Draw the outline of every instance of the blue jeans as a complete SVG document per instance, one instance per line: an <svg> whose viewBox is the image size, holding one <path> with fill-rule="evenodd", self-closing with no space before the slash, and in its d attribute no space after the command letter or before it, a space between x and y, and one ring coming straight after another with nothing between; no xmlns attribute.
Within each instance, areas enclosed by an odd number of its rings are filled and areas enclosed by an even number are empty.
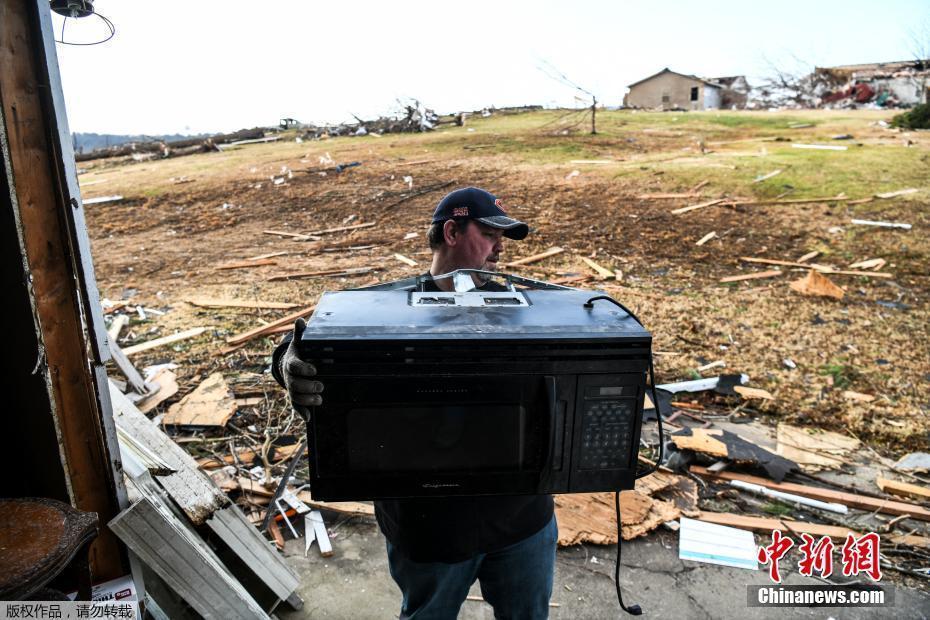
<svg viewBox="0 0 930 620"><path fill-rule="evenodd" d="M480 554L459 563L418 563L405 558L390 542L386 544L391 575L400 588L403 596L400 620L440 620L455 619L473 583L478 579L483 597L494 609L495 618L511 620L539 620L548 618L549 602L552 593L556 546L558 534L555 516L537 533L513 545L491 553Z"/></svg>

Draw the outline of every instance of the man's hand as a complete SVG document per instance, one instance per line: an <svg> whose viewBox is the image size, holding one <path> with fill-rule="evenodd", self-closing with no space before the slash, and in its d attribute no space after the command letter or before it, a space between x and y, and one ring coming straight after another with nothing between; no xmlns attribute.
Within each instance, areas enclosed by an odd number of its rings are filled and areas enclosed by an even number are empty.
<svg viewBox="0 0 930 620"><path fill-rule="evenodd" d="M280 369L293 409L307 421L309 417L309 411L308 407L321 405L322 400L320 394L323 390L322 383L312 379L316 374L316 368L311 364L300 359L298 355L298 343L306 326L304 319L296 319L294 333L287 350L280 360Z"/></svg>

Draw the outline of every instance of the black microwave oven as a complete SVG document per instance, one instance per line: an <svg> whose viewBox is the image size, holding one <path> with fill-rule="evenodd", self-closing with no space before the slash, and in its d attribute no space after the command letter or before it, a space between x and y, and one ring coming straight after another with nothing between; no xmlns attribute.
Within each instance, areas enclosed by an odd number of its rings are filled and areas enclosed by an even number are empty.
<svg viewBox="0 0 930 620"><path fill-rule="evenodd" d="M311 489L315 499L333 501L460 495L570 493L632 489L636 472L643 402L651 353L651 336L635 319L612 303L591 300L597 293L555 286L539 290L427 292L402 287L324 293L298 344L301 357L313 363L324 386L323 405L313 408L308 426Z"/></svg>

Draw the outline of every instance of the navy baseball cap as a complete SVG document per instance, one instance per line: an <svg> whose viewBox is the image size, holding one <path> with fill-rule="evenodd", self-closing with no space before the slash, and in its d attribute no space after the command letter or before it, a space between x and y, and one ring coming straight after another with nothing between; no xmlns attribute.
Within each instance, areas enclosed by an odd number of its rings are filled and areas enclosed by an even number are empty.
<svg viewBox="0 0 930 620"><path fill-rule="evenodd" d="M502 207L501 200L485 190L473 187L467 187L452 191L441 200L434 211L432 222L436 223L455 218L469 218L491 227L504 230L504 236L516 240L523 240L529 234L529 226L525 223L509 217Z"/></svg>

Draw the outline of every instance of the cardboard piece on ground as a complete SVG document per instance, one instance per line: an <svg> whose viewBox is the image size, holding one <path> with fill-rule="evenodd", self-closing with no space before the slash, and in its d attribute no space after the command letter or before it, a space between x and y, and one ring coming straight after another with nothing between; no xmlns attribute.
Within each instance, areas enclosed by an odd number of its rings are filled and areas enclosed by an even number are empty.
<svg viewBox="0 0 930 620"><path fill-rule="evenodd" d="M836 433L817 429L798 427L779 422L776 432L776 453L798 463L803 469L814 470L825 468L838 468L846 462L845 456L851 452L858 450L860 443L857 439Z"/></svg>
<svg viewBox="0 0 930 620"><path fill-rule="evenodd" d="M588 542L596 544L613 544L617 542L614 494L607 492L587 494L563 494L555 496L556 513L559 524L559 546L573 545ZM624 540L629 540L645 534L667 521L678 519L680 512L671 501L654 499L637 491L621 491L620 496L620 507L622 519L622 536Z"/></svg>
<svg viewBox="0 0 930 620"><path fill-rule="evenodd" d="M235 414L237 407L234 397L221 373L213 373L192 392L170 407L163 420L165 426L177 425L182 426L225 426L226 422Z"/></svg>
<svg viewBox="0 0 930 620"><path fill-rule="evenodd" d="M179 390L175 374L170 370L166 368L162 368L147 382L156 384L159 389L146 398L141 400L136 403L137 408L143 413L147 413L169 398L175 395Z"/></svg>
<svg viewBox="0 0 930 620"><path fill-rule="evenodd" d="M804 295L830 297L838 300L844 298L845 292L826 277L815 270L811 270L804 278L794 281L790 285L791 289Z"/></svg>
<svg viewBox="0 0 930 620"><path fill-rule="evenodd" d="M680 521L679 538L679 559L754 570L758 570L757 555L758 551L753 534L744 530L683 517Z"/></svg>
<svg viewBox="0 0 930 620"><path fill-rule="evenodd" d="M930 501L930 488L915 484L896 481L880 477L877 477L876 483L880 489L884 492L925 502Z"/></svg>
<svg viewBox="0 0 930 620"><path fill-rule="evenodd" d="M799 468L796 463L750 442L735 434L721 429L686 428L671 434L670 438L679 450L692 450L716 458L726 458L739 464L762 467L771 478L777 481L783 480L786 474Z"/></svg>

